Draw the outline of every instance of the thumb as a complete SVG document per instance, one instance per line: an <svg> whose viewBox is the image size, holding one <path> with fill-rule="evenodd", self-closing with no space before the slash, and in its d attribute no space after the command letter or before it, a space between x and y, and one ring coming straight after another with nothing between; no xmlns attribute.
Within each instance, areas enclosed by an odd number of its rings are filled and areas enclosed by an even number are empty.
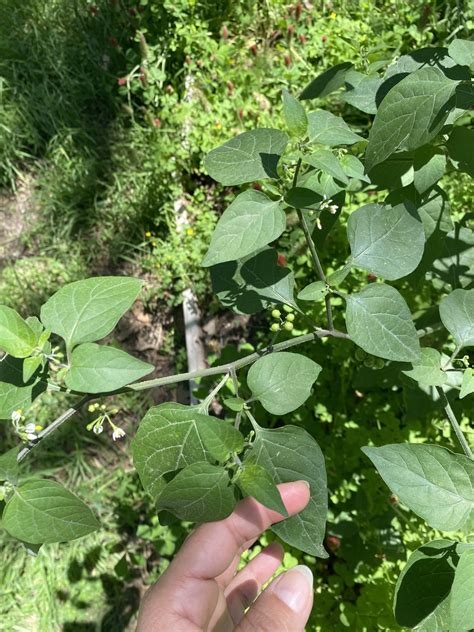
<svg viewBox="0 0 474 632"><path fill-rule="evenodd" d="M248 632L252 631L265 632L285 631L292 632L303 632L311 611L313 600L313 576L311 571L307 566L299 565L276 578L259 597L254 603L242 621L236 628L236 632Z"/></svg>

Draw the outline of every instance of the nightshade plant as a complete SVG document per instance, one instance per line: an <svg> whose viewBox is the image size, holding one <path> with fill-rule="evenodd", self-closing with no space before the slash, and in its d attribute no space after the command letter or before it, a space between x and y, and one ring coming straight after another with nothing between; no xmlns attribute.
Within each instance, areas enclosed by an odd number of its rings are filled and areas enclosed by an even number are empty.
<svg viewBox="0 0 474 632"><path fill-rule="evenodd" d="M200 377L223 376L206 399L193 407L170 402L151 408L140 423L132 444L134 463L144 487L155 502L162 522L175 518L197 522L221 519L230 514L239 498L251 496L275 511L286 513L275 484L296 479L308 480L312 498L305 511L272 527L283 541L313 556L328 557L323 545L328 497L323 451L306 431L292 424L272 429L259 426L254 401L276 417L293 412L306 401L323 368L295 348L323 337L335 338L337 344L353 344L374 368L386 362L401 376L435 392L461 447L456 453L436 444L395 444L363 449L397 499L438 531L464 533L463 541L442 538L425 544L412 555L396 583L394 614L401 627L462 632L474 628L474 456L447 396L463 399L474 394L474 372L465 349L474 346L474 293L472 274L462 257L472 256L473 232L453 222L445 194L437 183L448 169L474 173L474 132L469 127L473 96L474 43L455 38L448 48L423 49L401 57L382 74L376 64L363 74L344 62L316 77L297 98L283 90L284 129L256 129L242 133L209 153L204 165L211 178L226 186L255 185L240 192L220 217L202 265L209 268L214 291L222 305L244 315L271 309L275 339L265 348L232 362L190 373L142 381L154 368L114 347L96 343L109 334L140 292L140 280L118 277L91 278L64 286L42 306L40 317L22 318L9 307L0 307L0 347L5 353L0 365L0 418L12 421L22 444L0 456L0 477L4 482L2 528L31 547L80 537L100 527L87 505L57 482L29 478L22 483L21 463L47 436L92 400L126 390L138 391ZM442 252L447 268L446 294L439 306L439 323L454 342L451 358L422 342L435 328L417 330L405 298L392 282L406 277L419 285ZM291 269L280 263L275 245L284 232L303 236L318 280L305 284L295 298L295 279ZM29 420L27 407L47 389L78 394L78 402L42 430ZM345 221L350 254L344 266L327 276L321 264L317 248L336 222ZM374 118L368 136L326 109L306 110L305 102L320 99L342 87L342 101ZM345 217L343 208L350 193L368 186L384 195L384 202L362 206ZM374 281L351 293L345 285L354 269L366 271ZM225 392L222 404L236 416L234 424L210 414L211 403ZM122 434L105 412L88 427L98 433L109 422L116 437ZM308 305L323 301L326 323L315 323ZM346 331L334 328L335 296L345 315ZM291 335L295 315L308 323L309 334ZM61 339L64 360L49 338Z"/></svg>

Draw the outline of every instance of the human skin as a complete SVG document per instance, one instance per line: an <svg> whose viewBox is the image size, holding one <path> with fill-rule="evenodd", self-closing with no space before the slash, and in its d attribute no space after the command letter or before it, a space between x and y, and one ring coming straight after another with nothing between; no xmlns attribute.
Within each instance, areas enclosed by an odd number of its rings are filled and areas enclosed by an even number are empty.
<svg viewBox="0 0 474 632"><path fill-rule="evenodd" d="M236 573L240 557L270 525L284 519L281 515L268 509L253 499L247 498L239 503L232 514L223 520L201 525L191 534L159 581L149 589L143 600L140 608L137 632L303 632L313 604L312 573L306 566L298 566L280 575L259 595L261 588L280 566L283 556L283 548L274 542L248 563L244 569ZM309 486L303 480L278 486L288 514L293 515L301 511L309 501Z"/></svg>

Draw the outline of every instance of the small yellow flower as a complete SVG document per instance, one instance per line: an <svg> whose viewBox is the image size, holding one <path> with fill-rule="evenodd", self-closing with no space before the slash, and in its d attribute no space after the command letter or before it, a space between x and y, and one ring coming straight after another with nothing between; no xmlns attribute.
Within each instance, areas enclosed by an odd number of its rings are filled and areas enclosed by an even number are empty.
<svg viewBox="0 0 474 632"><path fill-rule="evenodd" d="M221 129L222 127L222 126L221 122L217 122L215 125L216 130L217 129Z"/></svg>
<svg viewBox="0 0 474 632"><path fill-rule="evenodd" d="M194 232L193 228L189 228L186 230L186 234L189 236L193 236Z"/></svg>
<svg viewBox="0 0 474 632"><path fill-rule="evenodd" d="M148 231L145 233L145 237L150 238L151 236L152 235L150 231Z"/></svg>
<svg viewBox="0 0 474 632"><path fill-rule="evenodd" d="M43 426L42 426L38 424L34 426L36 427L35 428L36 432L39 432L43 430Z"/></svg>
<svg viewBox="0 0 474 632"><path fill-rule="evenodd" d="M334 12L331 12L329 17L331 18L329 19L335 20L337 16L336 12L332 11Z"/></svg>

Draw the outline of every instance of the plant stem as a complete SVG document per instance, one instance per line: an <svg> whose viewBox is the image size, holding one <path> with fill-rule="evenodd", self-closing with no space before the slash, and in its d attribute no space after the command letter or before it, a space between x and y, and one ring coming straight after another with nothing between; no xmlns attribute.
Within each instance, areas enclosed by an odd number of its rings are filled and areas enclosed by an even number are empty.
<svg viewBox="0 0 474 632"><path fill-rule="evenodd" d="M463 433L455 415L452 409L444 390L440 385L436 389L444 405L444 409L453 429L462 448L466 456L470 458L470 459L474 459L473 453Z"/></svg>
<svg viewBox="0 0 474 632"><path fill-rule="evenodd" d="M85 404L96 397L91 395L87 395L69 408L43 430L38 435L36 442L29 445L20 450L17 457L17 461L20 462L44 439L58 428L70 418Z"/></svg>
<svg viewBox="0 0 474 632"><path fill-rule="evenodd" d="M462 347L461 345L457 345L449 359L442 368L442 370L446 370L449 365L452 364L453 361L457 356Z"/></svg>
<svg viewBox="0 0 474 632"><path fill-rule="evenodd" d="M179 374L145 381L130 385L110 394L116 394L129 391L141 391L160 386L168 385L192 379L233 372L232 370L236 371L254 362L261 357L270 353L277 352L312 341L316 339L329 336L344 339L350 339L347 333L336 330L317 329L312 333L299 336L286 340L274 345L269 345L260 351L250 354L243 358L228 364L212 367L198 371Z"/></svg>
<svg viewBox="0 0 474 632"><path fill-rule="evenodd" d="M217 385L209 394L205 400L200 404L200 408L204 410L207 415L210 405L216 396L223 387L229 378L229 373L226 373Z"/></svg>
<svg viewBox="0 0 474 632"><path fill-rule="evenodd" d="M254 430L258 435L259 430L260 432L260 427L258 423L250 412L249 410L245 410L245 413L247 417L251 423Z"/></svg>
<svg viewBox="0 0 474 632"><path fill-rule="evenodd" d="M304 233L305 237L311 256L314 267L318 276L321 281L326 282L326 276L322 267L307 222L302 209L297 209L298 217ZM325 297L326 314L329 331L334 329L332 310L330 296L328 293ZM293 187L296 186L298 177L302 162L301 157L297 163L293 179Z"/></svg>

